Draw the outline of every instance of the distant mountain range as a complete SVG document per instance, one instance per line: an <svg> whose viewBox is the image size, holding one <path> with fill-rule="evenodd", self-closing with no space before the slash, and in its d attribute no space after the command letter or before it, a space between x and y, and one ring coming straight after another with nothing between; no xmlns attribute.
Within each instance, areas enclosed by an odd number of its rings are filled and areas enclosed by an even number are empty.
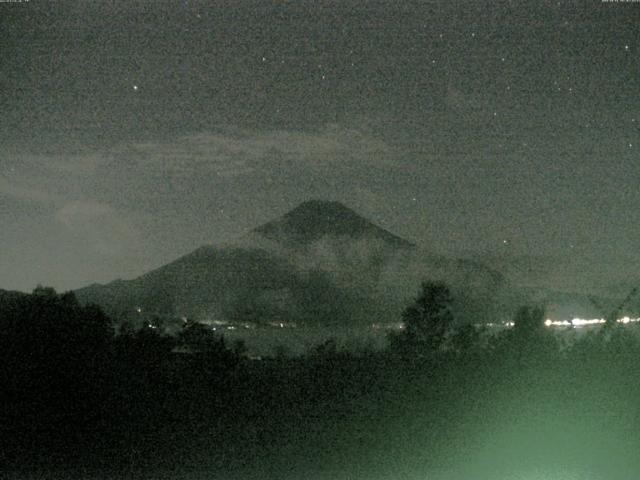
<svg viewBox="0 0 640 480"><path fill-rule="evenodd" d="M142 312L161 316L187 317L204 322L233 322L259 324L288 323L329 326L350 326L398 321L405 306L414 297L421 281L429 279L446 281L453 290L457 317L462 321L507 320L519 305L532 302L543 303L558 315L598 314L587 292L568 293L551 285L545 286L544 276L550 265L528 259L480 258L454 259L432 253L374 224L339 202L312 200L303 203L281 217L256 228L234 241L220 246L204 246L164 266L131 280L118 280L105 285L95 284L75 291L80 302L100 304L109 314L122 319L134 319Z"/></svg>

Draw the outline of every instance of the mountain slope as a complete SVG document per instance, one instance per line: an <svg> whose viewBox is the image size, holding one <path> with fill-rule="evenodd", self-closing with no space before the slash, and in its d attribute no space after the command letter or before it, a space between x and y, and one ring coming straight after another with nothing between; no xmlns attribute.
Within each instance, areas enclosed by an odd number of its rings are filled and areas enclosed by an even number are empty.
<svg viewBox="0 0 640 480"><path fill-rule="evenodd" d="M403 308L414 295L423 279L445 280L456 289L461 317L476 319L494 314L505 287L502 276L477 262L450 259L432 254L368 221L340 203L314 200L306 202L279 218L255 229L235 242L221 247L205 246L162 267L129 281L118 281L105 285L92 285L75 292L82 303L93 302L104 307L107 312L121 318L135 318L140 312L173 316L188 316L204 322L229 321L258 323L292 322L310 325L348 325L398 321Z"/></svg>

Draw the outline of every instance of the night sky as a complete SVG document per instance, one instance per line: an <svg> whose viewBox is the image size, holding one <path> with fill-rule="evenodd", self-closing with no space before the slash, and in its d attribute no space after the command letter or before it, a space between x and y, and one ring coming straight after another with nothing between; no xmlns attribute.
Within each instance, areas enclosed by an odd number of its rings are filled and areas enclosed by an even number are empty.
<svg viewBox="0 0 640 480"><path fill-rule="evenodd" d="M640 2L445 1L435 2L276 1L187 1L57 2L26 0L0 4L0 288L32 290L38 282L61 290L140 275L200 246L226 242L312 198L338 200L392 232L435 251L453 254L472 250L514 254L581 256L596 275L600 264L636 265L640 242Z"/></svg>

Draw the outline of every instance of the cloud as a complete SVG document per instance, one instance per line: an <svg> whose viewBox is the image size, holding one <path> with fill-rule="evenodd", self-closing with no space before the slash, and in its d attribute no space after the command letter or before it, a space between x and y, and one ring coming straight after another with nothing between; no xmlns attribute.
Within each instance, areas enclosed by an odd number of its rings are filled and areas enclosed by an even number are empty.
<svg viewBox="0 0 640 480"><path fill-rule="evenodd" d="M82 197L82 191L88 178L92 177L100 165L106 161L102 152L96 151L89 151L83 154L67 154L55 153L49 154L15 153L0 150L0 195L4 195L20 201L35 203L57 207L64 205L73 197Z"/></svg>
<svg viewBox="0 0 640 480"><path fill-rule="evenodd" d="M248 175L268 169L275 162L287 161L293 166L312 169L340 165L352 165L395 166L391 160L395 152L393 148L367 130L340 126L333 124L314 131L302 131L280 130L264 131L228 128L215 132L202 132L163 142L146 142L130 144L119 148L114 153L117 158L134 160L138 170L151 175L185 179L192 175L204 173L226 178Z"/></svg>
<svg viewBox="0 0 640 480"><path fill-rule="evenodd" d="M72 202L67 204L56 212L55 216L57 220L69 227L72 227L103 218L113 213L112 209L107 205L93 202Z"/></svg>
<svg viewBox="0 0 640 480"><path fill-rule="evenodd" d="M264 130L230 127L221 127L214 131L205 131L159 141L124 143L105 150L88 150L83 153L21 154L15 155L0 151L0 163L7 161L16 166L10 177L0 177L0 193L23 200L55 204L58 208L72 201L96 200L108 203L119 202L119 198L113 198L116 194L137 199L136 190L157 199L168 194L188 195L198 187L204 187L203 180L225 182L253 175L258 177L293 172L300 174L334 173L364 167L397 169L401 157L400 152L371 131L370 122L365 119L352 126L329 124L314 130Z"/></svg>
<svg viewBox="0 0 640 480"><path fill-rule="evenodd" d="M89 176L94 174L100 165L104 163L106 159L103 153L95 151L84 154L64 155L58 155L53 158L49 158L49 165L51 169L63 174L78 176Z"/></svg>
<svg viewBox="0 0 640 480"><path fill-rule="evenodd" d="M218 205L245 202L247 192L268 195L276 188L281 194L307 192L319 181L321 188L333 188L326 178L357 179L361 168L397 168L393 161L397 156L398 150L376 135L367 121L359 121L353 126L331 124L312 130L264 130L248 128L224 127L166 139L122 143L109 148L78 152L43 154L0 152L0 168L8 173L0 179L0 194L8 195L22 202L35 202L45 207L42 212L55 222L85 239L87 244L109 254L131 250L126 244L140 244L141 232L148 235L169 231L184 234L184 242L200 234L210 235L228 227L229 221L220 228ZM2 162L10 167L4 170Z"/></svg>
<svg viewBox="0 0 640 480"><path fill-rule="evenodd" d="M134 224L107 204L90 201L72 201L56 211L54 216L56 220L64 225L71 231L82 238L98 253L105 256L121 256L135 255L140 249L142 245L140 233Z"/></svg>
<svg viewBox="0 0 640 480"><path fill-rule="evenodd" d="M47 204L54 204L59 200L57 196L48 192L45 190L30 186L23 183L0 176L0 195L8 196L18 200Z"/></svg>
<svg viewBox="0 0 640 480"><path fill-rule="evenodd" d="M62 180L51 174L52 169L40 168L33 164L37 157L29 156L28 170L23 162L17 174L12 178L0 177L0 197L5 196L17 201L44 206L45 215L64 227L75 238L92 249L96 253L108 256L127 255L138 250L141 244L140 235L137 228L126 216L112 208L109 204L84 197L80 197L70 185L77 179ZM44 161L44 165L51 165L53 163ZM24 172L31 173L29 179ZM46 160L46 157L39 157L39 160ZM60 168L66 169L70 164Z"/></svg>

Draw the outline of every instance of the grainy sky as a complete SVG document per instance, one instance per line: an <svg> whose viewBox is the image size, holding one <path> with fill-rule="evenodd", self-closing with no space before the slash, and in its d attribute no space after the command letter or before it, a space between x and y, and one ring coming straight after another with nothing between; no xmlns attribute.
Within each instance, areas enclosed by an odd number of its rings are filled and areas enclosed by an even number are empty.
<svg viewBox="0 0 640 480"><path fill-rule="evenodd" d="M338 200L395 233L437 251L458 252L469 250L585 256L626 263L635 261L640 243L640 35L640 2L564 1L365 1L61 1L0 2L0 288L30 290L38 283L65 289L139 275L201 245L228 241L311 198Z"/></svg>

